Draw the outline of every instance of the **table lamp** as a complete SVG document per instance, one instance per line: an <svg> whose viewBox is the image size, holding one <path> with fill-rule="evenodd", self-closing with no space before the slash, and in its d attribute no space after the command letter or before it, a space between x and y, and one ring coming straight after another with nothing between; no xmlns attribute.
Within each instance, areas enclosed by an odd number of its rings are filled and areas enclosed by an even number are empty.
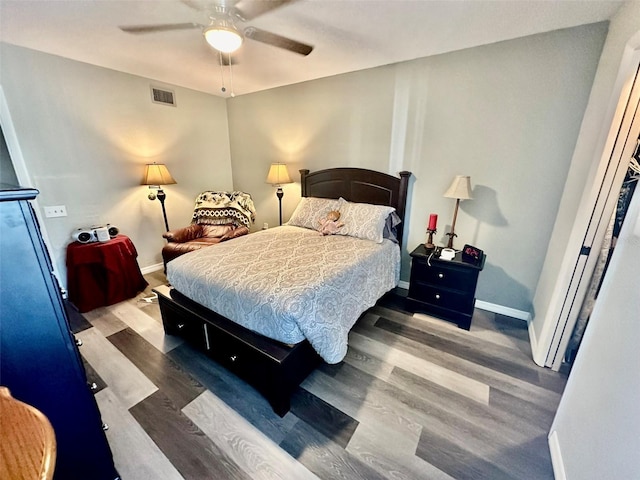
<svg viewBox="0 0 640 480"><path fill-rule="evenodd" d="M453 242L455 235L455 227L457 216L460 200L470 199L472 198L471 193L470 176L457 175L454 179L448 190L445 192L444 197L457 199L456 200L453 219L450 232L446 234L449 238L447 248L453 248Z"/></svg>
<svg viewBox="0 0 640 480"><path fill-rule="evenodd" d="M164 185L173 184L177 183L164 164L158 164L154 162L153 164L147 164L145 170L144 176L141 185L148 185L150 189L157 189L157 193L151 191L148 196L149 200L154 200L157 198L161 203L166 231L169 231L169 229L165 207L164 200L165 202L166 195L164 191L161 187Z"/></svg>
<svg viewBox="0 0 640 480"><path fill-rule="evenodd" d="M272 163L267 176L266 182L277 188L276 193L279 203L279 222L282 226L282 203L283 191L281 187L284 184L293 183L288 173L286 164L282 163Z"/></svg>

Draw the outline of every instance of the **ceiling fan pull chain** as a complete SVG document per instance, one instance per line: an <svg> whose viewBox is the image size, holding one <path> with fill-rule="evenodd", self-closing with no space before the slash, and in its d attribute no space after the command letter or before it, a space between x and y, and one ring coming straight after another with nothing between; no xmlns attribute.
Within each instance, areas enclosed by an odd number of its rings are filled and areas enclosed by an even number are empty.
<svg viewBox="0 0 640 480"><path fill-rule="evenodd" d="M223 61L222 52L219 51L219 59L221 75L221 86L222 84L221 91L225 94L226 90L224 82L224 68Z"/></svg>
<svg viewBox="0 0 640 480"><path fill-rule="evenodd" d="M230 85L231 91L230 95L231 97L235 97L233 81L233 74L231 57L231 53L229 51L228 56L229 69L230 79Z"/></svg>

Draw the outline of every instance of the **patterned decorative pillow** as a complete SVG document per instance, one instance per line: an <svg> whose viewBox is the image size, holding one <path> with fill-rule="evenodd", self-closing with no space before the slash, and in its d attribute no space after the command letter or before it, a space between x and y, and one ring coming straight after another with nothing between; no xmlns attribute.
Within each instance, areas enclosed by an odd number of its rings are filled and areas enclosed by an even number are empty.
<svg viewBox="0 0 640 480"><path fill-rule="evenodd" d="M340 200L311 197L303 197L296 208L288 222L286 222L287 225L296 226L317 230L320 228L320 220L326 217L327 213L333 210L337 210L340 204Z"/></svg>
<svg viewBox="0 0 640 480"><path fill-rule="evenodd" d="M382 243L383 239L383 234L387 218L395 209L389 206L376 205L363 203L353 203L340 198L340 204L338 209L341 214L340 219L345 225L337 231L337 235L345 235L373 241L377 243Z"/></svg>

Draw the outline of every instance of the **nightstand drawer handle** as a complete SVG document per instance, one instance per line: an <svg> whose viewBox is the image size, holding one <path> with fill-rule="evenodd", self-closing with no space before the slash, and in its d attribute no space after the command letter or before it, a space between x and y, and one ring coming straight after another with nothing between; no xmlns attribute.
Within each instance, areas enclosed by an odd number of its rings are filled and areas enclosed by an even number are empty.
<svg viewBox="0 0 640 480"><path fill-rule="evenodd" d="M438 278L442 279L445 276L444 273L440 272L439 274L438 272Z"/></svg>
<svg viewBox="0 0 640 480"><path fill-rule="evenodd" d="M231 361L234 362L237 360L237 355L232 355L230 358Z"/></svg>
<svg viewBox="0 0 640 480"><path fill-rule="evenodd" d="M179 323L177 326L178 330L182 330L185 326L185 324L183 323Z"/></svg>
<svg viewBox="0 0 640 480"><path fill-rule="evenodd" d="M439 300L440 298L440 294L435 294L435 298Z"/></svg>

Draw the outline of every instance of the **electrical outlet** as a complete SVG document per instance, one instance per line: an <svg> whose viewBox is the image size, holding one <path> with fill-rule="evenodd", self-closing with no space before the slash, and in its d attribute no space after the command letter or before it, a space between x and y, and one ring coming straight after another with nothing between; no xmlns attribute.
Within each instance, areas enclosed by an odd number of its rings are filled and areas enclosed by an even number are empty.
<svg viewBox="0 0 640 480"><path fill-rule="evenodd" d="M44 207L44 209L45 217L49 218L56 217L63 217L67 216L66 206L62 205L57 205L59 206L48 206Z"/></svg>

